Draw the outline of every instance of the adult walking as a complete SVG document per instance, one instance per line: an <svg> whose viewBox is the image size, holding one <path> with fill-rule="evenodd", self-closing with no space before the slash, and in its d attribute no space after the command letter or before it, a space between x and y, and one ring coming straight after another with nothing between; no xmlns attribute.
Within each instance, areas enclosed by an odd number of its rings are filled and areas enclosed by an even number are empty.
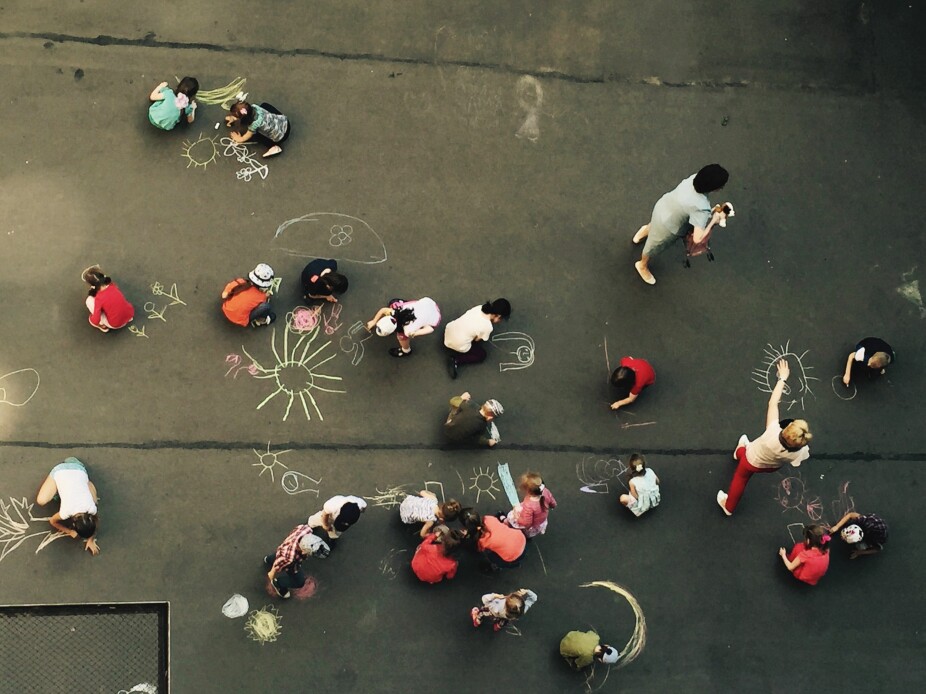
<svg viewBox="0 0 926 694"><path fill-rule="evenodd" d="M444 344L449 352L449 367L451 378L455 379L458 374L458 367L463 364L477 364L485 360L487 356L486 348L480 343L487 341L490 337L495 325L509 318L511 313L511 305L506 298L500 298L472 308L455 320L448 323L445 329Z"/></svg>
<svg viewBox="0 0 926 694"><path fill-rule="evenodd" d="M89 320L90 324L104 333L113 330L122 328L131 323L134 317L134 308L111 278L104 273L99 266L93 265L82 272L82 280L90 286L85 304L90 313Z"/></svg>
<svg viewBox="0 0 926 694"><path fill-rule="evenodd" d="M481 406L477 407L472 404L472 398L470 392L465 392L460 395L452 397L449 402L450 410L444 423L444 433L451 442L464 444L479 445L493 447L500 441L500 435L493 420L504 413L504 408L497 400L493 399L486 400Z"/></svg>
<svg viewBox="0 0 926 694"><path fill-rule="evenodd" d="M785 462L796 468L810 456L809 443L812 438L807 422L802 419L791 419L779 420L779 403L790 373L787 361L782 359L777 362L777 382L769 399L766 420L766 429L760 437L750 442L745 433L741 436L734 454L737 465L728 493L718 491L716 499L724 513L729 517L733 513L751 476L756 473L776 472Z"/></svg>
<svg viewBox="0 0 926 694"><path fill-rule="evenodd" d="M640 260L633 265L643 281L652 286L657 281L649 269L650 259L662 252L689 233L693 233L693 242L698 245L706 238L713 226L725 218L723 211L713 213L708 194L721 190L728 181L729 173L720 164L709 164L684 180L673 190L663 195L654 206L650 222L639 229L633 237L634 245L646 240Z"/></svg>
<svg viewBox="0 0 926 694"><path fill-rule="evenodd" d="M53 468L42 484L37 494L36 503L41 506L48 504L57 497L60 501L59 511L49 518L49 523L58 531L76 539L83 539L86 550L95 556L100 551L95 539L98 526L97 504L98 498L96 488L90 480L85 465L75 457L69 457Z"/></svg>
<svg viewBox="0 0 926 694"><path fill-rule="evenodd" d="M274 590L280 598L288 599L291 595L291 590L297 590L305 585L306 579L301 567L302 562L309 556L324 559L329 555L330 548L321 538L314 534L312 528L307 524L300 524L295 527L273 554L269 554L264 557L264 565L270 568L267 575Z"/></svg>

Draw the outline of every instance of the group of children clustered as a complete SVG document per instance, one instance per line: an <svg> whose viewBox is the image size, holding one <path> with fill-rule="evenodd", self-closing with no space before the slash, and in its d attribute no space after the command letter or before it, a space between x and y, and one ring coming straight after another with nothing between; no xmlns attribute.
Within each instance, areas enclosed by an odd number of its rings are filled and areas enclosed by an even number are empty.
<svg viewBox="0 0 926 694"><path fill-rule="evenodd" d="M399 506L400 519L407 524L421 523L421 541L410 563L417 578L431 584L455 577L459 549L469 546L481 554L483 571L494 572L519 566L531 538L544 534L556 500L537 472L527 471L517 481L524 499L508 512L482 516L453 499L440 501L429 490L406 496ZM632 242L647 241L635 268L647 285L656 283L649 269L650 259L683 238L691 256L704 251L714 225L724 226L733 209L730 203L712 206L706 195L721 190L729 179L727 171L714 163L687 178L655 204L650 223L637 230ZM725 515L732 515L752 474L776 471L786 462L795 467L808 458L811 434L805 419L779 419L778 405L790 373L786 360L777 362L778 380L770 396L763 434L751 441L743 434L732 456L737 464L728 492L718 491L717 501ZM307 584L301 565L307 557L326 558L340 535L359 519L367 503L357 496L335 496L288 535L275 552L264 557L271 588L284 599ZM830 539L837 531L852 548L851 558L880 551L887 539L887 525L878 515L849 512L832 527L806 525L803 542L778 550L786 567L798 579L814 586L828 569ZM86 549L96 556L97 494L84 465L72 456L51 471L36 496L39 506L60 499L60 510L49 519L57 530L85 541ZM476 306L445 326L444 342L452 379L461 365L485 361L485 346L496 324L510 316L511 303L502 298ZM411 339L432 333L441 323L440 309L432 298L411 301L392 299L366 323L367 330L381 336L395 335L399 345L388 352L398 358L411 356ZM261 262L247 276L228 282L221 295L223 313L233 324L255 327L270 325L276 319L268 296L275 276L271 266ZM259 141L268 147L263 157L276 156L290 133L290 120L269 104L255 105L237 100L224 118L235 142ZM466 392L452 398L443 431L450 442L494 446L501 440L494 421L505 409L492 398L477 406ZM134 307L99 266L91 266L81 276L90 287L86 301L90 324L104 332L124 327L134 319ZM168 131L184 119L194 122L198 81L186 76L174 90L164 81L150 94L149 121ZM522 589L509 594L489 593L469 612L476 628L489 619L496 631L523 615L538 599L533 591ZM660 503L659 479L639 452L629 457L628 493L620 495L619 502L638 517ZM336 301L349 285L334 259L315 259L302 272L302 297L307 301ZM596 662L615 663L620 657L619 650L603 643L595 632L570 631L561 641L560 652L571 666L578 669ZM891 346L881 339L870 337L859 342L847 358L842 381L847 388L855 374L880 375L896 358ZM613 411L633 402L655 379L655 371L645 359L624 357L610 379L619 396L610 406ZM449 527L456 520L462 527Z"/></svg>

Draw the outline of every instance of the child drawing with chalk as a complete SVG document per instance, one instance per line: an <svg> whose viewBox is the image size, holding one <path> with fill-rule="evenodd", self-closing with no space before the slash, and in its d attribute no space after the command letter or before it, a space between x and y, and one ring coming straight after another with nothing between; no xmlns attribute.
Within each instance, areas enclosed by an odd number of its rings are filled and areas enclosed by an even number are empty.
<svg viewBox="0 0 926 694"><path fill-rule="evenodd" d="M825 574L829 564L829 546L831 539L830 531L823 526L814 524L804 527L804 538L803 542L795 544L789 553L782 546L779 550L779 555L787 569L799 580L810 585L816 585Z"/></svg>
<svg viewBox="0 0 926 694"><path fill-rule="evenodd" d="M463 538L461 531L449 529L446 525L439 525L434 531L426 534L411 560L411 567L417 578L423 582L434 584L454 578L459 563L455 557Z"/></svg>
<svg viewBox="0 0 926 694"><path fill-rule="evenodd" d="M647 511L659 505L661 498L658 478L653 470L647 467L645 457L641 454L635 453L630 456L629 461L631 476L629 483L629 493L621 495L619 499L620 503L638 517Z"/></svg>
<svg viewBox="0 0 926 694"><path fill-rule="evenodd" d="M195 97L199 89L198 81L194 78L187 76L182 79L175 90L171 89L167 82L162 82L153 90L149 96L151 103L148 110L149 121L155 126L164 130L172 130L185 116L187 123L193 123L197 106Z"/></svg>
<svg viewBox="0 0 926 694"><path fill-rule="evenodd" d="M482 595L482 606L473 607L470 612L474 628L478 628L486 617L493 621L493 630L498 632L510 623L524 615L533 604L537 601L538 597L532 590L522 589L507 595L492 593Z"/></svg>
<svg viewBox="0 0 926 694"><path fill-rule="evenodd" d="M275 320L276 316L272 309L268 294L273 285L274 273L269 265L260 262L246 277L233 280L226 285L221 295L223 312L228 320L244 327L259 327L270 325Z"/></svg>
<svg viewBox="0 0 926 694"><path fill-rule="evenodd" d="M876 554L880 552L887 541L888 533L888 527L885 521L879 516L875 514L862 514L855 512L848 512L829 530L833 534L840 532L841 539L852 547L849 559L855 559L861 556Z"/></svg>
<svg viewBox="0 0 926 694"><path fill-rule="evenodd" d="M268 158L282 153L282 143L288 139L292 130L290 120L273 106L266 102L256 105L241 100L233 104L225 118L226 126L231 129L231 139L238 144L242 144L252 141L257 141L268 148L261 157Z"/></svg>
<svg viewBox="0 0 926 694"><path fill-rule="evenodd" d="M421 490L418 495L407 495L400 504L399 509L400 518L404 524L410 525L418 523L424 523L419 533L422 538L428 535L435 524L440 524L456 520L461 511L461 505L457 500L451 499L444 502L438 502L436 495L428 490Z"/></svg>

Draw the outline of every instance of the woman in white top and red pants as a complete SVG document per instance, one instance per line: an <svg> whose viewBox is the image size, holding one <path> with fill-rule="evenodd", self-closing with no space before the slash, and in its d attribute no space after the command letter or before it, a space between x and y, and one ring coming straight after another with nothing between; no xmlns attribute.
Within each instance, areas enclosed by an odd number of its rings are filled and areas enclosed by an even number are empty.
<svg viewBox="0 0 926 694"><path fill-rule="evenodd" d="M727 516L732 515L751 476L756 473L775 472L786 462L797 468L810 454L808 443L812 437L806 421L801 419L779 421L779 403L790 371L787 362L783 359L777 363L778 380L770 396L766 418L766 431L751 443L745 435L741 436L734 454L737 465L728 493L717 491L717 502Z"/></svg>

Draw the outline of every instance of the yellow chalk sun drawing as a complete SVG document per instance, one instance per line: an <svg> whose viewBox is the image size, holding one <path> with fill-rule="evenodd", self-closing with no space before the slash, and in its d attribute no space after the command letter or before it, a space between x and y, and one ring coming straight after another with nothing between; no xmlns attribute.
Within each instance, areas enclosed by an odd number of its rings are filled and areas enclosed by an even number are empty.
<svg viewBox="0 0 926 694"><path fill-rule="evenodd" d="M294 402L298 397L307 420L311 421L309 403L320 421L325 421L312 391L319 391L327 393L343 393L347 391L330 388L323 385L331 381L342 381L341 377L320 373L319 368L337 356L337 352L322 358L323 352L332 345L330 341L325 341L321 346L310 352L319 333L319 323L313 331L300 334L294 346L290 349L289 344L291 331L287 328L283 332L282 352L277 349L275 328L272 333L271 348L276 362L269 367L264 367L242 347L242 351L252 362L256 370L254 378L272 380L276 386L275 390L257 406L258 411L278 395L282 395L287 401L283 421L287 420Z"/></svg>
<svg viewBox="0 0 926 694"><path fill-rule="evenodd" d="M253 610L249 615L244 628L250 638L262 644L276 641L282 631L281 618L277 610L273 607L268 605L259 610Z"/></svg>
<svg viewBox="0 0 926 694"><path fill-rule="evenodd" d="M197 168L201 167L204 169L218 158L219 153L215 139L206 137L202 133L197 140L191 142L186 140L183 144L182 156L188 160L187 168L193 167Z"/></svg>

